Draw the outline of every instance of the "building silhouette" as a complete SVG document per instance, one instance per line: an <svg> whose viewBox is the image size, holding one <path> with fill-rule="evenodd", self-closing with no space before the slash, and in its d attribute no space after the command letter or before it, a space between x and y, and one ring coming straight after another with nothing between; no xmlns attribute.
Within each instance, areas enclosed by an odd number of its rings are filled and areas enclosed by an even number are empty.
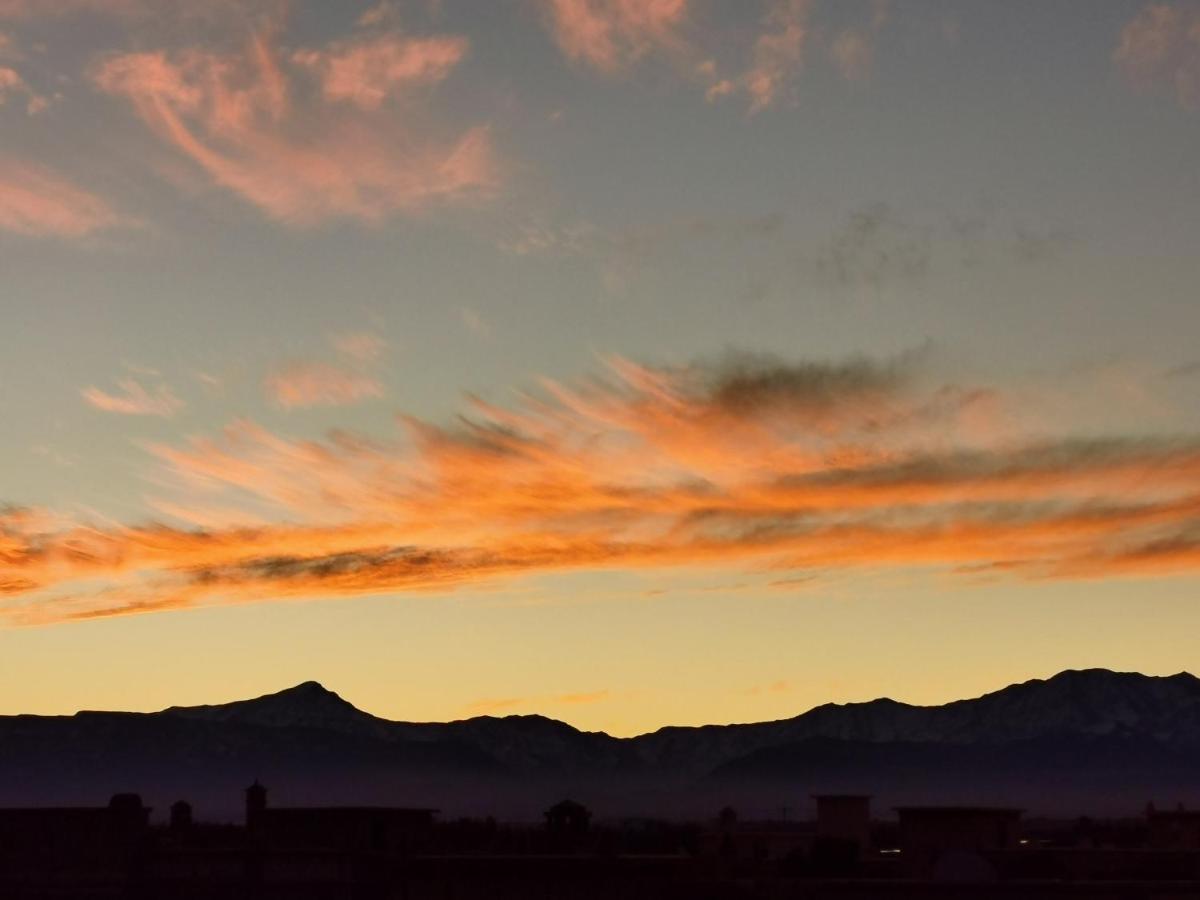
<svg viewBox="0 0 1200 900"><path fill-rule="evenodd" d="M151 811L137 794L115 794L106 806L0 809L0 900L260 900L526 900L532 896L571 900L713 900L717 898L835 900L976 897L985 900L1075 898L1094 900L1189 900L1200 897L1200 814L1182 807L1114 820L1025 820L1018 809L973 806L903 806L885 821L873 820L868 795L815 795L815 818L754 820L726 808L708 825L641 818L604 820L573 799L548 807L541 822L499 823L492 819L439 821L435 810L418 807L272 807L267 787L256 781L245 790L245 820L240 826L196 821L189 801L176 801L162 825L150 824Z"/></svg>
<svg viewBox="0 0 1200 900"><path fill-rule="evenodd" d="M268 789L256 780L245 792L246 801L245 820L248 839L258 847L366 852L389 854L407 854L427 847L437 811L429 808L375 807L368 806L272 807L268 804Z"/></svg>
<svg viewBox="0 0 1200 900"><path fill-rule="evenodd" d="M582 835L588 831L591 820L591 812L582 804L570 799L565 799L550 807L544 814L547 830L553 834L560 835Z"/></svg>
<svg viewBox="0 0 1200 900"><path fill-rule="evenodd" d="M106 807L0 808L0 882L29 888L66 883L93 886L97 889L124 883L141 864L148 846L150 809L145 807L137 794L121 793L113 796Z"/></svg>

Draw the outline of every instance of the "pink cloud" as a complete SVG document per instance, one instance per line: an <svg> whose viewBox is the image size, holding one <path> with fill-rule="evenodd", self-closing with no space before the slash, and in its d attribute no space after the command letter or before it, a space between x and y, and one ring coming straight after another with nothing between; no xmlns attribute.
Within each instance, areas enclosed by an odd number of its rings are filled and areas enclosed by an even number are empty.
<svg viewBox="0 0 1200 900"><path fill-rule="evenodd" d="M396 22L399 18L399 13L390 0L382 0L376 5L369 8L360 15L356 23L361 27L374 27Z"/></svg>
<svg viewBox="0 0 1200 900"><path fill-rule="evenodd" d="M1200 109L1200 7L1155 3L1148 5L1124 27L1113 55L1113 61L1132 83L1144 87L1165 84L1173 89L1180 105L1187 109Z"/></svg>
<svg viewBox="0 0 1200 900"><path fill-rule="evenodd" d="M587 63L602 71L613 72L634 62L653 49L676 49L682 45L677 31L684 23L688 9L688 0L545 0L544 4L549 26L561 50L570 59Z"/></svg>
<svg viewBox="0 0 1200 900"><path fill-rule="evenodd" d="M757 112L773 104L785 88L792 74L802 66L805 46L810 33L807 23L812 0L777 0L766 19L764 32L756 39L753 52L753 63L743 77L744 86L751 99L751 112Z"/></svg>
<svg viewBox="0 0 1200 900"><path fill-rule="evenodd" d="M383 386L376 380L366 375L325 363L295 363L269 376L263 385L274 403L286 409L316 406L345 405L383 396Z"/></svg>
<svg viewBox="0 0 1200 900"><path fill-rule="evenodd" d="M461 37L406 38L396 34L387 34L376 37L336 43L319 50L310 49L298 51L293 55L294 62L318 74L324 99L335 102L347 102L364 109L377 109L388 97L415 86L435 84L445 79L464 57L469 44Z"/></svg>
<svg viewBox="0 0 1200 900"><path fill-rule="evenodd" d="M790 98L798 77L811 56L829 63L847 81L865 81L870 77L874 62L876 41L890 16L890 0L873 0L869 7L869 16L862 22L838 31L831 39L824 35L821 28L810 22L815 4L812 0L772 0L751 47L748 62L739 74L721 76L714 59L706 59L694 68L694 76L706 86L706 98L709 102L736 95L745 95L750 101L750 113L757 113Z"/></svg>
<svg viewBox="0 0 1200 900"><path fill-rule="evenodd" d="M87 236L102 230L128 224L104 199L75 185L65 178L42 166L0 159L0 229L36 237L50 236L76 238Z"/></svg>
<svg viewBox="0 0 1200 900"><path fill-rule="evenodd" d="M850 81L863 81L869 77L873 65L874 53L873 43L870 36L861 30L847 29L836 37L830 47L830 59L843 77Z"/></svg>
<svg viewBox="0 0 1200 900"><path fill-rule="evenodd" d="M11 96L24 97L27 115L34 115L45 110L50 105L50 100L33 89L15 69L7 66L0 66L0 106L4 105ZM5 44L0 39L0 56L3 54Z"/></svg>
<svg viewBox="0 0 1200 900"><path fill-rule="evenodd" d="M496 182L496 169L487 127L473 127L451 141L431 138L409 120L416 114L409 103L402 112L374 108L405 80L428 83L441 79L452 67L448 56L430 50L426 64L407 63L407 69L375 65L379 44L363 45L357 51L344 44L296 54L302 70L316 69L323 75L321 96L309 99L292 71L287 70L266 38L259 36L241 56L225 56L195 49L172 55L162 52L127 54L109 59L94 72L94 81L103 91L129 99L140 118L166 143L194 162L218 185L236 193L273 218L291 225L308 226L330 218L350 218L370 222L487 192ZM400 43L401 59L422 58L418 42ZM360 52L375 61L355 67L348 62Z"/></svg>
<svg viewBox="0 0 1200 900"><path fill-rule="evenodd" d="M81 393L86 402L98 409L108 412L131 415L169 417L183 407L184 403L165 385L160 384L153 390L147 390L137 379L127 378L118 380L119 393L108 393L94 386L84 389Z"/></svg>

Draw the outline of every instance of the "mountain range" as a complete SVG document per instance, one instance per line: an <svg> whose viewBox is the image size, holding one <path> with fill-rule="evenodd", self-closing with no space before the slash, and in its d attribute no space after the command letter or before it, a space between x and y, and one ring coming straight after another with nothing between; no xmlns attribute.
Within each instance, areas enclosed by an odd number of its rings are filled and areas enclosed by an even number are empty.
<svg viewBox="0 0 1200 900"><path fill-rule="evenodd" d="M793 718L757 724L669 727L630 739L583 731L542 716L480 717L444 723L398 722L369 715L314 681L258 698L219 705L169 708L157 713L82 712L72 716L0 716L0 805L102 802L116 790L137 790L159 809L184 796L210 817L237 818L241 788L257 777L272 787L274 800L289 804L369 803L436 806L445 813L533 819L549 803L569 793L609 815L705 815L729 802L760 817L781 808L802 809L813 791L872 793L880 804L922 802L1017 803L1038 812L1136 813L1146 801L1200 800L1200 679L1186 673L1161 678L1092 668L1016 684L980 697L932 707L887 700L820 706Z"/></svg>

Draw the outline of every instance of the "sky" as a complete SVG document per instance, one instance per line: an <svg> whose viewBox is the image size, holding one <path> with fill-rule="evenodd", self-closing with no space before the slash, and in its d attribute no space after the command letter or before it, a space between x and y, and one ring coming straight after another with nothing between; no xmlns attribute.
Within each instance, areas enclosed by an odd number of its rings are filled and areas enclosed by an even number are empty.
<svg viewBox="0 0 1200 900"><path fill-rule="evenodd" d="M1200 2L895 0L0 0L0 714L148 709L252 697L315 678L367 711L406 721L533 713L624 736L662 726L783 719L819 704L877 697L934 704L1075 667L1197 672L1200 566Z"/></svg>

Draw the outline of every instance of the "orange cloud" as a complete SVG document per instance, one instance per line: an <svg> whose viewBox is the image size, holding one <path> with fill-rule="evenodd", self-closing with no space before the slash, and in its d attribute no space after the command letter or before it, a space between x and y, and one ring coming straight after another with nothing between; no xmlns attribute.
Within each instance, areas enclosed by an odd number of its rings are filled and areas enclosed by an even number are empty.
<svg viewBox="0 0 1200 900"><path fill-rule="evenodd" d="M406 104L402 111L382 108L386 96L444 79L466 50L459 38L408 39L395 34L293 53L289 64L280 59L266 34L260 34L242 55L227 56L196 49L174 54L155 52L127 54L108 59L93 72L93 80L103 91L129 99L139 116L159 138L194 162L218 185L241 196L274 219L300 227L331 218L348 218L371 222L480 194L495 185L496 171L488 129L474 126L453 140L428 137L429 126L417 122L415 104ZM300 75L315 72L321 89L313 97Z"/></svg>
<svg viewBox="0 0 1200 900"><path fill-rule="evenodd" d="M1187 109L1200 108L1200 8L1166 3L1151 3L1124 27L1113 55L1114 62L1131 81L1142 86L1151 86L1161 83L1169 85L1175 91L1179 104Z"/></svg>
<svg viewBox="0 0 1200 900"><path fill-rule="evenodd" d="M6 94L13 91L24 89L25 85L24 81L19 74L13 69L9 67L0 66L0 103L5 102Z"/></svg>
<svg viewBox="0 0 1200 900"><path fill-rule="evenodd" d="M688 0L543 0L549 26L562 52L570 59L584 62L602 71L613 72L636 61L653 49L664 50L678 49L682 44L678 32L687 14Z"/></svg>
<svg viewBox="0 0 1200 900"><path fill-rule="evenodd" d="M149 391L133 377L118 380L121 393L108 393L94 386L84 389L81 394L87 403L100 410L128 415L135 415L169 417L185 405L168 386L159 384L153 391Z"/></svg>
<svg viewBox="0 0 1200 900"><path fill-rule="evenodd" d="M325 363L294 363L269 376L263 384L269 396L277 405L287 409L303 407L353 404L365 399L383 397L383 386L375 379L363 374Z"/></svg>
<svg viewBox="0 0 1200 900"><path fill-rule="evenodd" d="M75 185L63 177L44 167L0 158L0 229L36 237L57 237L78 238L87 236L99 231L129 224L105 200Z"/></svg>
<svg viewBox="0 0 1200 900"><path fill-rule="evenodd" d="M707 366L657 369L614 358L607 377L573 385L550 381L509 408L471 400L471 412L449 428L402 416L403 436L379 440L337 431L324 440L292 440L249 422L237 422L219 436L148 448L160 464L158 509L184 525L94 526L30 512L0 518L0 611L16 622L45 622L212 604L418 591L443 591L529 574L564 570L736 565L762 571L764 586L804 583L840 569L920 566L996 577L1070 578L1193 573L1200 567L1200 438L1086 438L1025 433L1000 388L944 384L930 377L919 359L792 364L746 356Z"/></svg>
<svg viewBox="0 0 1200 900"><path fill-rule="evenodd" d="M793 689L791 683L785 680L778 680L768 684L756 685L742 692L748 695L755 696L766 694L781 694L790 692Z"/></svg>

